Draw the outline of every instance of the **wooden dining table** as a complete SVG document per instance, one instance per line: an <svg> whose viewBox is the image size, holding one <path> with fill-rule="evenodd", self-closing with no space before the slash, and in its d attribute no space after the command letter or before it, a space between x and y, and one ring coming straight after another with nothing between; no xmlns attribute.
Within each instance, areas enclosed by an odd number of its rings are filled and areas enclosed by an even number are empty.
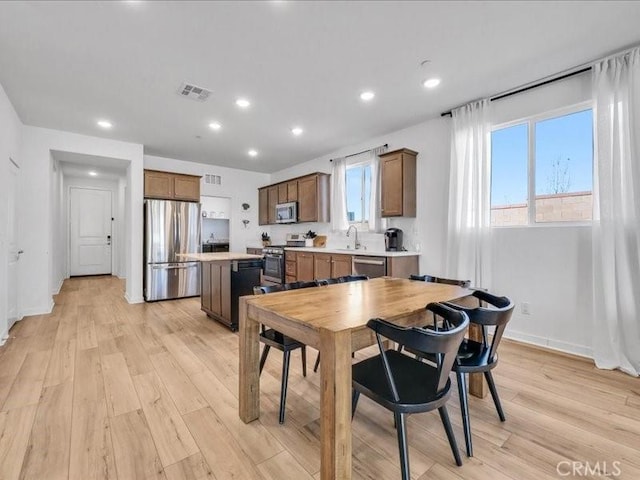
<svg viewBox="0 0 640 480"><path fill-rule="evenodd" d="M259 325L263 324L319 350L321 357L321 414L320 423L321 445L321 480L351 480L352 468L351 409L352 383L352 353L375 343L375 335L366 325L370 318L381 318L404 326L423 326L431 322L424 307L429 303L463 299L471 294L471 290L456 286L386 277L365 280L240 298L239 325L240 337L239 416L246 424L260 417L259 344Z"/></svg>

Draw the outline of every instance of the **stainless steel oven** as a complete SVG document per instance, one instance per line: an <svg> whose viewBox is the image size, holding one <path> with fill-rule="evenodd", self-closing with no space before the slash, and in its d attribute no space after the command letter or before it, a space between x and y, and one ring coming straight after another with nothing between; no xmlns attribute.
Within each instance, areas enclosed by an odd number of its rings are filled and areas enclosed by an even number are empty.
<svg viewBox="0 0 640 480"><path fill-rule="evenodd" d="M276 283L280 284L284 283L285 274L284 270L285 266L284 249L282 246L272 246L263 248L264 262L263 275L263 279L268 282Z"/></svg>

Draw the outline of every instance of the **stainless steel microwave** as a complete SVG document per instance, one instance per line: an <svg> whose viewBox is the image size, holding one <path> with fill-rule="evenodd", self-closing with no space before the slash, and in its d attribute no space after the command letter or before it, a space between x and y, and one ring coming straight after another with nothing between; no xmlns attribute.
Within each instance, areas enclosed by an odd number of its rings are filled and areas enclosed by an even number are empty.
<svg viewBox="0 0 640 480"><path fill-rule="evenodd" d="M297 215L297 202L287 202L289 203L276 204L276 223L296 223L298 218Z"/></svg>

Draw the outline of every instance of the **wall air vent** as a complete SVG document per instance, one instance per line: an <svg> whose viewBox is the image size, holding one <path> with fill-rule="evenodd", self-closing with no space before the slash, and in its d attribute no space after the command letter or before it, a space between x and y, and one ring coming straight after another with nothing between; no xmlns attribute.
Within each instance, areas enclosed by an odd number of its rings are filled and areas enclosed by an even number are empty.
<svg viewBox="0 0 640 480"><path fill-rule="evenodd" d="M220 175L206 174L204 175L205 183L206 184L217 185L221 185L221 177Z"/></svg>
<svg viewBox="0 0 640 480"><path fill-rule="evenodd" d="M206 101L212 92L210 90L191 84L184 82L178 90L178 94L184 97L194 100L202 102Z"/></svg>

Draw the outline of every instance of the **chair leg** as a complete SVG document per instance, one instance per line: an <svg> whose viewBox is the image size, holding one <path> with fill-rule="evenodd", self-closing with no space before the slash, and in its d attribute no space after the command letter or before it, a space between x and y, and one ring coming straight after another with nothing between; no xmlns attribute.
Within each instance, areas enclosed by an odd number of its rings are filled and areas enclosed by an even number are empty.
<svg viewBox="0 0 640 480"><path fill-rule="evenodd" d="M282 374L281 395L280 400L279 423L284 424L286 398L288 382L288 376L291 351L285 351L283 361Z"/></svg>
<svg viewBox="0 0 640 480"><path fill-rule="evenodd" d="M399 449L401 470L401 476L402 480L410 480L409 460L409 456L407 444L406 425L406 416L402 413L395 413L394 415L397 428L397 433Z"/></svg>
<svg viewBox="0 0 640 480"><path fill-rule="evenodd" d="M316 373L318 369L320 362L320 353L318 352L313 369L314 373Z"/></svg>
<svg viewBox="0 0 640 480"><path fill-rule="evenodd" d="M451 449L455 459L457 466L462 466L462 459L461 459L456 440L449 418L447 408L446 410L446 405L444 405L438 409L442 422L450 444Z"/></svg>
<svg viewBox="0 0 640 480"><path fill-rule="evenodd" d="M472 443L471 431L469 414L468 399L466 380L466 375L460 372L456 372L460 402L461 414L462 414L463 428L465 436L467 454L468 458L473 456Z"/></svg>
<svg viewBox="0 0 640 480"><path fill-rule="evenodd" d="M500 419L503 423L506 419L504 413L498 394L493 377L491 371L485 371L484 374L492 397L498 413Z"/></svg>
<svg viewBox="0 0 640 480"><path fill-rule="evenodd" d="M358 402L360 394L361 393L354 389L353 388L352 399L352 419L354 417Z"/></svg>
<svg viewBox="0 0 640 480"><path fill-rule="evenodd" d="M306 361L306 346L303 345L301 348L302 367L303 371L303 377L306 377L306 366L307 362Z"/></svg>
<svg viewBox="0 0 640 480"><path fill-rule="evenodd" d="M268 355L270 349L270 345L265 345L261 356L259 368L260 375L262 371Z"/></svg>

